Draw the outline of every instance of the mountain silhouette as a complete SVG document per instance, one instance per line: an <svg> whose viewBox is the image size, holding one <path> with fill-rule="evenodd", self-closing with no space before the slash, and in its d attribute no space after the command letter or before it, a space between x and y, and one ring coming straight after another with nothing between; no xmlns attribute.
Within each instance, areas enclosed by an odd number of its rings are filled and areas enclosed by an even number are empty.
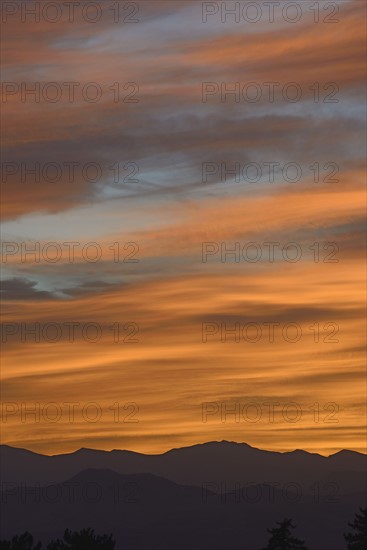
<svg viewBox="0 0 367 550"><path fill-rule="evenodd" d="M124 450L103 451L83 448L72 453L49 456L38 454L27 450L4 445L0 446L1 477L4 482L32 484L37 483L42 484L60 482L70 478L83 470L91 468L109 469L122 474L150 473L180 484L202 487L203 483L213 483L213 490L223 491L223 485L256 483L272 482L281 486L292 482L300 485L303 493L311 494L315 493L315 485L338 484L338 494L346 494L360 491L361 485L366 478L366 455L352 451L341 451L327 457L317 454L299 450L282 453L257 449L244 443L223 441L200 444L171 450L162 454L150 455Z"/></svg>
<svg viewBox="0 0 367 550"><path fill-rule="evenodd" d="M343 531L352 512L363 504L365 496L361 493L346 495L334 502L329 502L322 499L317 503L313 495L303 495L299 500L293 486L289 486L286 499L283 490L265 484L253 485L247 494L231 490L219 494L206 487L182 485L148 473L130 474L123 475L109 469L97 469L89 468L80 472L63 482L41 487L19 486L3 484L1 496L1 538L7 538L25 531L31 532L37 540L48 540L61 536L65 528L76 530L91 526L98 532L112 533L117 542L117 550L228 550L259 550L266 542L268 526L274 524L279 518L291 516L296 524L299 535L307 540L310 548L314 550L344 550Z"/></svg>

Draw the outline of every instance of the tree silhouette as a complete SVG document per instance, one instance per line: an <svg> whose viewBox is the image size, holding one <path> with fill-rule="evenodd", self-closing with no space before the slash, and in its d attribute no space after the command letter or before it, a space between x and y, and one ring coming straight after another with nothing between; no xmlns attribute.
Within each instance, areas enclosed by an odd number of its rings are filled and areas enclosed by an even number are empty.
<svg viewBox="0 0 367 550"><path fill-rule="evenodd" d="M367 508L360 508L360 513L357 512L354 519L352 523L348 522L348 526L351 527L354 533L348 533L343 535L347 543L348 550L365 550L367 547Z"/></svg>
<svg viewBox="0 0 367 550"><path fill-rule="evenodd" d="M10 541L4 540L0 541L0 550L40 550L42 546L40 542L33 546L33 537L30 533L26 532L19 536L14 536Z"/></svg>
<svg viewBox="0 0 367 550"><path fill-rule="evenodd" d="M111 535L95 535L94 530L89 528L88 529L84 529L78 532L72 532L66 528L62 541L58 539L48 544L47 550L114 550L116 543Z"/></svg>
<svg viewBox="0 0 367 550"><path fill-rule="evenodd" d="M274 529L267 530L271 535L267 545L263 550L308 550L304 545L304 541L303 541L292 536L291 529L294 529L295 527L292 523L292 519L285 519L281 522L277 522L278 527L272 528Z"/></svg>

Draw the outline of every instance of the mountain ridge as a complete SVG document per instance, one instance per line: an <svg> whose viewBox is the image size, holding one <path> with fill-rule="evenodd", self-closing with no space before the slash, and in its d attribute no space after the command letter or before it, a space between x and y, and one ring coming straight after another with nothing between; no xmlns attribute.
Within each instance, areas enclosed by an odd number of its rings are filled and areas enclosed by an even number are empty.
<svg viewBox="0 0 367 550"><path fill-rule="evenodd" d="M2 481L18 484L40 484L57 483L69 478L86 469L108 469L124 475L146 473L161 477L182 485L201 486L203 482L210 482L218 485L235 485L239 483L266 483L270 478L281 486L291 482L303 487L303 492L309 492L315 483L337 483L341 493L346 494L357 490L366 471L366 456L355 451L340 452L328 457L314 453L298 450L282 453L258 449L247 444L224 441L213 441L188 447L173 449L162 454L148 455L132 451L115 449L110 451L82 448L70 453L48 456L9 446L0 446L0 469Z"/></svg>
<svg viewBox="0 0 367 550"><path fill-rule="evenodd" d="M7 538L26 530L31 531L36 540L47 541L61 536L66 526L76 531L91 525L100 533L113 533L118 549L135 550L212 550L240 550L244 548L256 550L265 544L268 528L284 517L292 517L302 538L306 536L311 550L345 550L343 533L353 513L364 502L364 495L360 492L337 499L319 498L319 494L304 494L298 492L298 488L291 484L285 494L284 487L274 487L270 490L271 484L262 483L251 487L251 491L226 485L219 493L214 492L212 483L204 483L203 487L181 485L165 478L145 473L122 475L112 470L91 468L82 471L74 476L52 486L29 491L22 487L8 486L2 491L0 501L2 524L2 536Z"/></svg>
<svg viewBox="0 0 367 550"><path fill-rule="evenodd" d="M367 453L364 453L349 449L342 449L328 455L317 453L298 448L290 451L277 451L255 447L245 442L240 442L225 440L212 440L206 442L180 447L175 447L161 453L144 453L128 449L113 449L109 450L101 449L96 449L89 447L82 447L67 453L60 453L49 455L31 450L24 447L17 447L6 444L0 444L0 449L5 448L27 452L38 456L51 457L68 456L87 451L92 452L104 453L108 454L113 453L130 453L136 455L148 457L160 457L176 451L180 451L188 449L197 449L217 445L227 444L248 449L281 455L285 455L295 453L302 453L313 456L318 456L324 458L330 458L345 453L367 457Z"/></svg>

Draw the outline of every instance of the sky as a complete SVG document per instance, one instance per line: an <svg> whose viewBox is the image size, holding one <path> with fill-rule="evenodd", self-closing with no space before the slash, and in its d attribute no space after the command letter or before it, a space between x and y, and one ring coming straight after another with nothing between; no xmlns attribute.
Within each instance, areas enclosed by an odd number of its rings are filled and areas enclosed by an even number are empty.
<svg viewBox="0 0 367 550"><path fill-rule="evenodd" d="M72 452L81 447L159 453L177 447L224 439L282 452L298 448L327 455L345 448L365 452L365 190L365 3L359 0L331 2L208 2L172 0L140 0L136 2L81 2L74 10L38 2L39 16L28 13L23 2L3 2L2 159L2 424L2 443L47 454Z"/></svg>

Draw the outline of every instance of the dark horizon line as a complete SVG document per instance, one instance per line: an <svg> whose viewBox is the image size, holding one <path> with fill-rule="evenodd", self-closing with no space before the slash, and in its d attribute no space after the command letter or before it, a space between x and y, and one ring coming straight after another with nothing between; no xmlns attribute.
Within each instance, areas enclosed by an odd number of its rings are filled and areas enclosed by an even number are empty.
<svg viewBox="0 0 367 550"><path fill-rule="evenodd" d="M212 445L219 445L228 444L234 446L240 446L247 447L256 451L283 455L295 453L304 453L308 455L318 456L322 458L330 458L343 453L351 453L363 456L367 456L367 452L362 452L349 449L342 449L329 455L324 455L316 452L312 452L297 448L291 451L277 451L255 447L245 442L241 442L225 440L212 440L198 443L181 447L174 447L166 451L159 453L146 453L125 449L113 449L109 450L86 447L81 447L73 451L65 453L47 454L38 452L22 447L17 447L7 444L0 444L0 448L7 448L14 449L41 456L52 457L73 455L84 451L88 451L104 453L123 452L144 456L162 456L171 453L175 451L179 451L196 447L202 447Z"/></svg>

